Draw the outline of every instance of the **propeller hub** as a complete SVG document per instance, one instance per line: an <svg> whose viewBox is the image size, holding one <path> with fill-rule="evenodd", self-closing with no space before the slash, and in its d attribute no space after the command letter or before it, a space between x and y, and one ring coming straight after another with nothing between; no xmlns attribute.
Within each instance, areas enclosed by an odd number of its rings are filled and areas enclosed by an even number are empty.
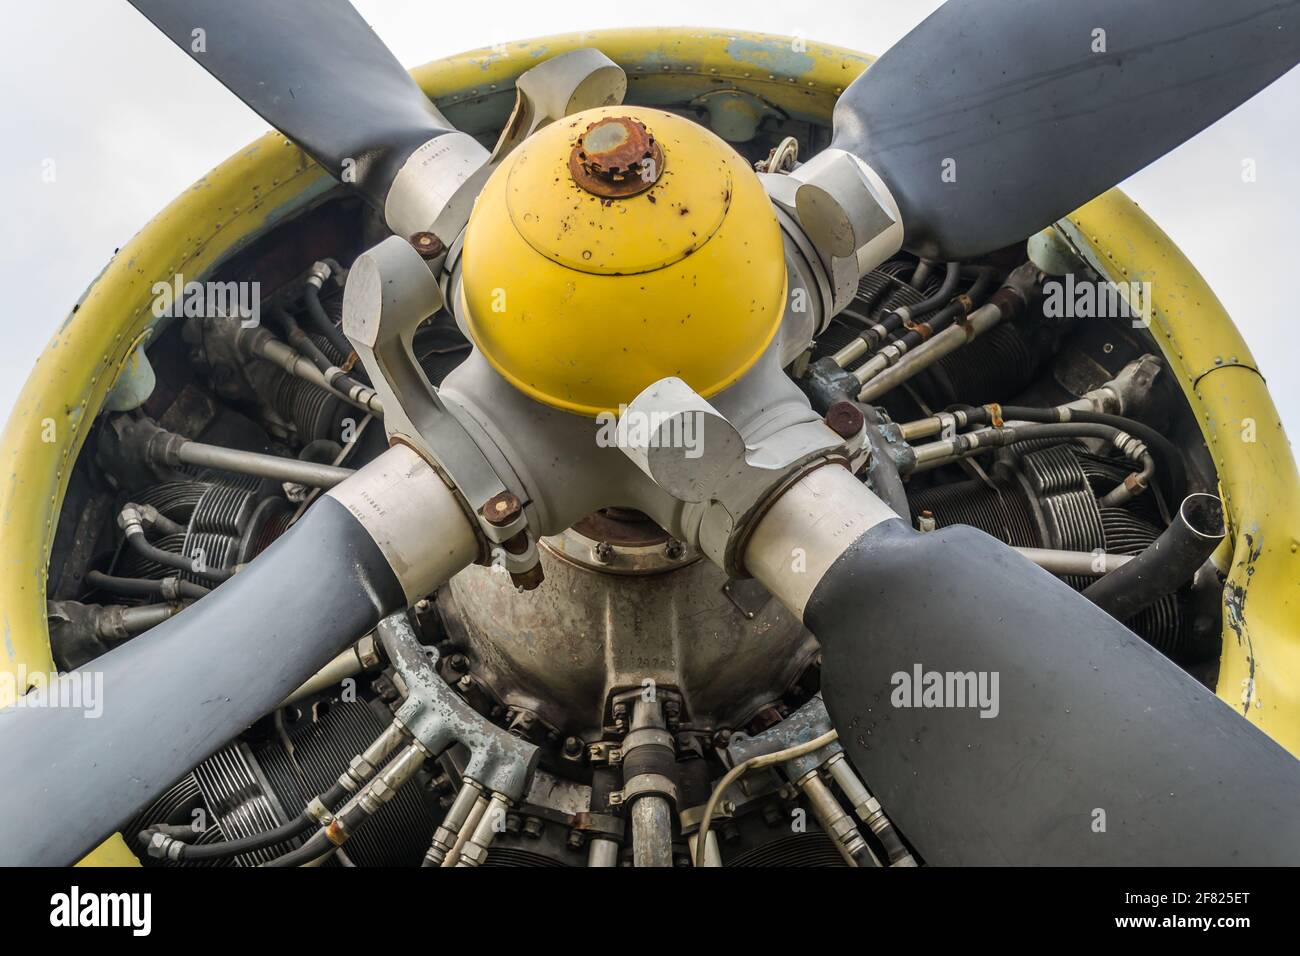
<svg viewBox="0 0 1300 956"><path fill-rule="evenodd" d="M781 232L765 190L745 160L714 134L685 118L653 109L619 106L584 111L541 129L510 154L485 185L469 221L463 252L459 314L480 352L512 384L545 404L586 415L617 410L654 381L676 375L705 397L731 384L748 370L772 341L784 313L786 276Z"/></svg>

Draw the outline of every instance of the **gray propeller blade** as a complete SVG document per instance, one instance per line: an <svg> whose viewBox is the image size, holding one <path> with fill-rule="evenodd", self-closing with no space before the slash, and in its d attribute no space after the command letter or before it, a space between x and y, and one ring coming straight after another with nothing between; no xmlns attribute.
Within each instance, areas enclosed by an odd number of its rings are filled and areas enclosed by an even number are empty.
<svg viewBox="0 0 1300 956"><path fill-rule="evenodd" d="M927 863L945 865L1293 865L1300 863L1300 762L1114 618L1001 542L971 527L955 525L930 533L916 532L894 518L863 533L818 582L804 619L823 647L822 694L847 756Z"/></svg>
<svg viewBox="0 0 1300 956"><path fill-rule="evenodd" d="M0 814L13 823L0 844L0 865L71 865L127 821L143 805L271 709L327 661L407 600L385 557L358 520L341 504L326 495L248 567L179 615L113 650L0 715L0 762L21 770L22 785L0 790ZM87 707L56 706L62 700L82 700L103 710L87 719Z"/></svg>
<svg viewBox="0 0 1300 956"><path fill-rule="evenodd" d="M1280 0L950 0L882 56L843 93L835 109L833 145L860 157L882 177L900 206L907 249L950 261L986 253L1036 232L1137 171L1219 119L1300 62L1300 1Z"/></svg>
<svg viewBox="0 0 1300 956"><path fill-rule="evenodd" d="M337 178L352 183L381 210L395 173L416 148L452 128L347 0L130 0L133 6L241 100L298 145Z"/></svg>

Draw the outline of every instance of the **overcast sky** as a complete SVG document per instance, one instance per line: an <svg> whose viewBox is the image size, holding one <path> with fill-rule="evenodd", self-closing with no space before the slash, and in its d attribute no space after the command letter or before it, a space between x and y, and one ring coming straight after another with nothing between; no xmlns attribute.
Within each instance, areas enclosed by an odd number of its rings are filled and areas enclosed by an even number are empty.
<svg viewBox="0 0 1300 956"><path fill-rule="evenodd" d="M0 413L6 416L35 359L77 298L118 248L185 187L265 130L265 123L235 99L121 0L49 0L8 4L0 44L0 132L5 173L0 184L0 284L6 300L0 308ZM1237 323L1260 364L1291 435L1300 435L1300 385L1292 364L1300 353L1295 312L1296 249L1294 219L1300 206L1297 166L1300 71L1293 71L1260 95L1123 185L1204 274ZM691 25L789 34L875 53L882 52L940 4L926 0L821 0L796 3L765 0L659 0L655 3L581 4L510 0L356 0L356 7L408 67L464 50L548 34L620 26ZM1254 159L1257 181L1242 182L1242 161ZM57 175L52 184L41 178L51 159Z"/></svg>

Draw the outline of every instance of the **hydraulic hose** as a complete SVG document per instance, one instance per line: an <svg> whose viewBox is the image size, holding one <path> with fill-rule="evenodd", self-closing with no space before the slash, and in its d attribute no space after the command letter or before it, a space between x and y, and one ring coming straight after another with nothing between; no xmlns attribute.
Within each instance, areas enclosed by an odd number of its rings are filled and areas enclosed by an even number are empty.
<svg viewBox="0 0 1300 956"><path fill-rule="evenodd" d="M931 261L922 258L918 260L918 263L909 281L909 285L918 290L922 288L931 271L932 267Z"/></svg>
<svg viewBox="0 0 1300 956"><path fill-rule="evenodd" d="M303 287L303 299L310 317L317 331L326 337L339 353L345 359L354 351L352 345L338 326L333 322L325 311L319 297L319 287L309 281Z"/></svg>
<svg viewBox="0 0 1300 956"><path fill-rule="evenodd" d="M286 339L291 346L314 363L333 389L369 406L369 398L374 396L374 391L334 364L307 334L303 332L291 314L282 307L276 309L276 317L285 331ZM342 354L347 355L352 352L350 343ZM327 319L330 328L335 328Z"/></svg>
<svg viewBox="0 0 1300 956"><path fill-rule="evenodd" d="M1222 505L1217 496L1199 493L1188 496L1182 503L1173 521L1144 551L1112 572L1100 578L1082 592L1083 596L1120 621L1130 620L1160 598L1175 591L1190 580L1226 535Z"/></svg>
<svg viewBox="0 0 1300 956"><path fill-rule="evenodd" d="M837 366L844 367L877 345L887 336L912 319L947 303L955 293L960 280L961 266L960 262L948 262L945 274L938 291L914 304L901 306L882 317L879 324L865 331L830 357Z"/></svg>
<svg viewBox="0 0 1300 956"><path fill-rule="evenodd" d="M128 503L120 512L118 522L124 531L128 546L143 558L173 569L191 573L219 583L229 580L234 573L233 569L205 566L198 556L191 558L158 547L149 542L144 534L140 506Z"/></svg>
<svg viewBox="0 0 1300 956"><path fill-rule="evenodd" d="M291 375L308 382L341 398L359 408L382 418L383 410L382 401L372 389L359 385L346 391L335 387L325 373L320 370L315 363L286 343L278 339L266 328L259 327L251 329L240 329L241 347L247 349L250 354L273 363Z"/></svg>
<svg viewBox="0 0 1300 956"><path fill-rule="evenodd" d="M1050 423L1071 422L1105 425L1127 433L1139 439L1155 452L1163 466L1164 488L1171 501L1182 501L1187 495L1186 469L1182 455L1176 446L1158 430L1139 421L1114 414L1063 407L995 406L1002 420ZM994 408L988 406L974 407L970 406L949 410L961 416L958 425L986 425L992 423Z"/></svg>
<svg viewBox="0 0 1300 956"><path fill-rule="evenodd" d="M269 711L342 649L373 628L383 616L420 599L479 555L474 527L438 474L408 447L396 445L315 502L289 530L231 580L178 615L92 661L85 669L68 672L25 694L0 716L0 766L23 769L0 792L0 819L23 821L0 840L0 865L65 865L75 862L186 772ZM89 695L103 704L99 719L84 719L85 709L55 704Z"/></svg>
<svg viewBox="0 0 1300 956"><path fill-rule="evenodd" d="M1011 320L1023 312L1035 286L1038 274L1032 263L1025 263L1013 270L1001 287L991 296L989 301L966 317L966 321L951 325L923 342L892 366L867 379L858 393L858 401L872 402L1004 320Z"/></svg>
<svg viewBox="0 0 1300 956"><path fill-rule="evenodd" d="M1032 440L1094 438L1108 442L1137 465L1139 470L1131 474L1100 501L1104 505L1116 505L1147 488L1155 470L1154 461L1144 443L1123 431L1108 425L1080 422L1015 424L963 433L953 438L916 447L914 471L928 469L995 448Z"/></svg>
<svg viewBox="0 0 1300 956"><path fill-rule="evenodd" d="M889 322L882 324L893 333L898 325L905 326L907 331L882 348L865 363L852 372L859 382L864 382L896 362L906 353L950 326L959 319L964 319L975 308L983 304L987 297L988 289L995 277L995 271L990 268L982 268L968 293L957 297L922 322L915 322L909 318L900 318L897 312L890 318L898 318L897 325L891 328Z"/></svg>
<svg viewBox="0 0 1300 956"><path fill-rule="evenodd" d="M731 768L715 785L702 813L696 837L696 846L702 852L718 803L727 789L748 772L799 758L816 751L836 740L839 736L834 729L811 740L771 753L754 756Z"/></svg>
<svg viewBox="0 0 1300 956"><path fill-rule="evenodd" d="M421 743L413 742L394 758L350 800L333 814L322 828L295 851L269 862L267 866L280 867L306 865L323 855L319 848L332 848L340 846L365 823L374 816L417 771L431 755Z"/></svg>
<svg viewBox="0 0 1300 956"><path fill-rule="evenodd" d="M185 534L187 530L185 526L168 518L152 506L146 505L138 507L143 524L152 529L167 535Z"/></svg>
<svg viewBox="0 0 1300 956"><path fill-rule="evenodd" d="M914 304L902 306L892 311L892 314L899 316L900 320L904 321L924 314L928 311L945 304L955 294L961 273L961 263L956 261L947 262L944 277L939 288L931 295Z"/></svg>
<svg viewBox="0 0 1300 956"><path fill-rule="evenodd" d="M167 858L177 861L200 861L220 859L266 848L291 839L316 825L317 821L304 810L295 818L270 830L242 838L210 844L192 845L182 842L177 834L173 836L173 828L161 829L146 829L137 834L138 843L153 852L156 845L166 840ZM161 856L157 851L150 855Z"/></svg>
<svg viewBox="0 0 1300 956"><path fill-rule="evenodd" d="M317 345L301 328L290 312L280 305L274 310L274 314L284 334L285 339L290 345L312 361L321 372L326 373L335 365Z"/></svg>
<svg viewBox="0 0 1300 956"><path fill-rule="evenodd" d="M318 821L308 807L289 821L271 829L246 837L210 844L194 845L182 842L172 831L178 828L163 827L147 829L138 834L138 841L149 849L151 855L178 861L204 861L225 858L266 848L291 839L317 825ZM348 796L348 791L337 783L318 799L325 808L332 810Z"/></svg>
<svg viewBox="0 0 1300 956"><path fill-rule="evenodd" d="M324 856L335 851L337 847L329 841L323 830L318 830L298 848L268 862L264 865L268 867L298 867L310 864Z"/></svg>
<svg viewBox="0 0 1300 956"><path fill-rule="evenodd" d="M112 576L98 571L90 571L85 577L85 584L114 594L131 597L162 597L168 600L185 599L196 600L211 592L209 588L177 578L168 578L160 580Z"/></svg>

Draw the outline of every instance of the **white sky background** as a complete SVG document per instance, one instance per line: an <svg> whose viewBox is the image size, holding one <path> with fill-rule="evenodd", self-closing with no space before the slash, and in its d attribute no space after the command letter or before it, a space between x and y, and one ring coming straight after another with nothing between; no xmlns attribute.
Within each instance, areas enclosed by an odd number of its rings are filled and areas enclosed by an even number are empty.
<svg viewBox="0 0 1300 956"><path fill-rule="evenodd" d="M0 41L0 330L0 418L7 415L39 352L82 292L118 248L177 194L266 129L266 124L161 35L123 0L49 0L9 4ZM1296 313L1297 247L1293 221L1300 207L1297 117L1300 113L1300 71L1293 71L1254 99L1123 185L1204 274L1245 336L1267 380L1290 435L1300 435L1300 385L1294 365L1300 351ZM689 25L781 33L880 54L940 4L932 0L744 0L659 0L654 4L582 4L516 0L353 0L373 28L407 67L476 47L550 34L618 26ZM1256 162L1257 182L1243 183L1240 171L1245 157ZM56 162L56 182L41 181L46 159Z"/></svg>

